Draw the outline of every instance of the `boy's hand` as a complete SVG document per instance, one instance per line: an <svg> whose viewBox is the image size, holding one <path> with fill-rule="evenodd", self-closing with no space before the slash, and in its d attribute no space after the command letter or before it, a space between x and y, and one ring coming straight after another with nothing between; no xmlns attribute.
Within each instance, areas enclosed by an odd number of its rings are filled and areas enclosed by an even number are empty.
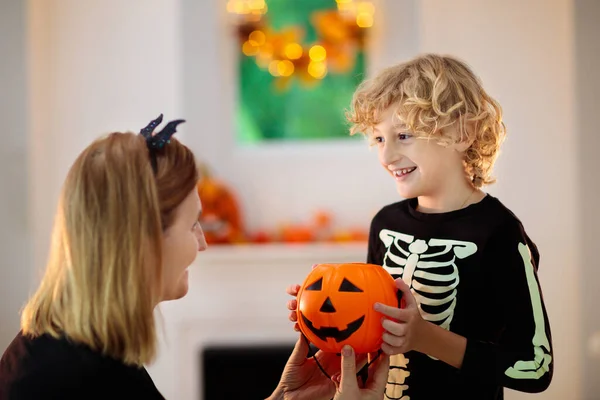
<svg viewBox="0 0 600 400"><path fill-rule="evenodd" d="M298 331L300 330L297 321L297 312L296 310L297 306L297 302L296 298L288 301L287 306L288 310L290 310L289 317L290 321L294 322L294 330ZM290 295L296 297L300 288L300 285L296 284L295 285L291 285L286 288L286 292Z"/></svg>
<svg viewBox="0 0 600 400"><path fill-rule="evenodd" d="M417 302L406 283L400 278L395 280L397 288L402 292L402 298L404 301L404 308L398 308L379 303L374 306L375 310L393 319L383 318L382 325L385 330L383 337L383 342L381 349L387 354L392 355L401 353L405 353L412 350L420 351L421 345L426 339L424 336L428 330L425 329L428 322L423 319L420 314Z"/></svg>
<svg viewBox="0 0 600 400"><path fill-rule="evenodd" d="M297 302L296 297L300 289L300 285L296 284L292 284L286 288L286 292L295 298L287 302L287 307L290 311L289 316L289 320L295 323L294 326L294 330L300 331L297 322L297 311L296 313L297 306ZM319 264L313 264L311 269L313 269Z"/></svg>

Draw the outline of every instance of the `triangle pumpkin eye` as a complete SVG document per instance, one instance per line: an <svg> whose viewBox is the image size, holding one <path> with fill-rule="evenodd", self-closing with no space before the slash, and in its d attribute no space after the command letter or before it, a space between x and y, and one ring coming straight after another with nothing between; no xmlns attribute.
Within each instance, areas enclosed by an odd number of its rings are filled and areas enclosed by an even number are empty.
<svg viewBox="0 0 600 400"><path fill-rule="evenodd" d="M319 279L307 287L306 286L305 290L312 291L318 291L322 290L322 284L323 278L321 278Z"/></svg>
<svg viewBox="0 0 600 400"><path fill-rule="evenodd" d="M363 292L363 291L351 282L345 278L344 279L340 286L339 291L342 292Z"/></svg>

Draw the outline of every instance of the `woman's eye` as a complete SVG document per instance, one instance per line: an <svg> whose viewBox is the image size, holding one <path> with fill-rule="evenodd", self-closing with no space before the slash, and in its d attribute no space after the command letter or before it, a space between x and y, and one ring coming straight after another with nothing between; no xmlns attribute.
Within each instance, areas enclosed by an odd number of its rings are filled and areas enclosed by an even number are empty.
<svg viewBox="0 0 600 400"><path fill-rule="evenodd" d="M200 222L198 221L196 221L192 227L192 230L195 230L200 227Z"/></svg>

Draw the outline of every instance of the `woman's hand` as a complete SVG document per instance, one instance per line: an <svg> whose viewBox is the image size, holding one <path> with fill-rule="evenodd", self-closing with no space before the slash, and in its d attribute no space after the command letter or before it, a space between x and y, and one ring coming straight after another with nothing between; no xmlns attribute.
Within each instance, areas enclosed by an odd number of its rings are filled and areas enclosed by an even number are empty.
<svg viewBox="0 0 600 400"><path fill-rule="evenodd" d="M341 370L341 358L338 354L319 351L313 357L307 358L309 350L308 340L301 335L295 346L293 351L284 369L279 384L269 400L277 400L281 399L292 400L317 400L321 399L328 400L332 399L335 394L336 386L331 377L338 376ZM367 360L366 354L358 357L352 362L358 362L358 365L353 365L354 369L363 367ZM317 364L317 360L327 374L323 373Z"/></svg>
<svg viewBox="0 0 600 400"><path fill-rule="evenodd" d="M369 376L365 388L360 388L356 376L356 368L354 350L349 346L345 346L342 351L342 359L341 374L331 378L336 382L336 392L334 400L379 400L383 399L386 386L389 369L389 356L385 354L381 354L369 367Z"/></svg>

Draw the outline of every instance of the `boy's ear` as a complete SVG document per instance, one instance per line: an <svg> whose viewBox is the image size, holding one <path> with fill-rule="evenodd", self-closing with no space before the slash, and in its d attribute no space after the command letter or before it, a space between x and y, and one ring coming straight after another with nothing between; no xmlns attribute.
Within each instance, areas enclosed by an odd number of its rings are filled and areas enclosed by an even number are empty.
<svg viewBox="0 0 600 400"><path fill-rule="evenodd" d="M459 120L454 124L453 129L455 129L455 134L458 140L453 145L456 151L463 153L472 145L475 139L475 123L471 122L465 122L463 116L462 125Z"/></svg>
<svg viewBox="0 0 600 400"><path fill-rule="evenodd" d="M461 153L463 153L470 147L473 142L473 140L469 140L468 138L464 138L464 139L457 142L454 145L455 150Z"/></svg>

